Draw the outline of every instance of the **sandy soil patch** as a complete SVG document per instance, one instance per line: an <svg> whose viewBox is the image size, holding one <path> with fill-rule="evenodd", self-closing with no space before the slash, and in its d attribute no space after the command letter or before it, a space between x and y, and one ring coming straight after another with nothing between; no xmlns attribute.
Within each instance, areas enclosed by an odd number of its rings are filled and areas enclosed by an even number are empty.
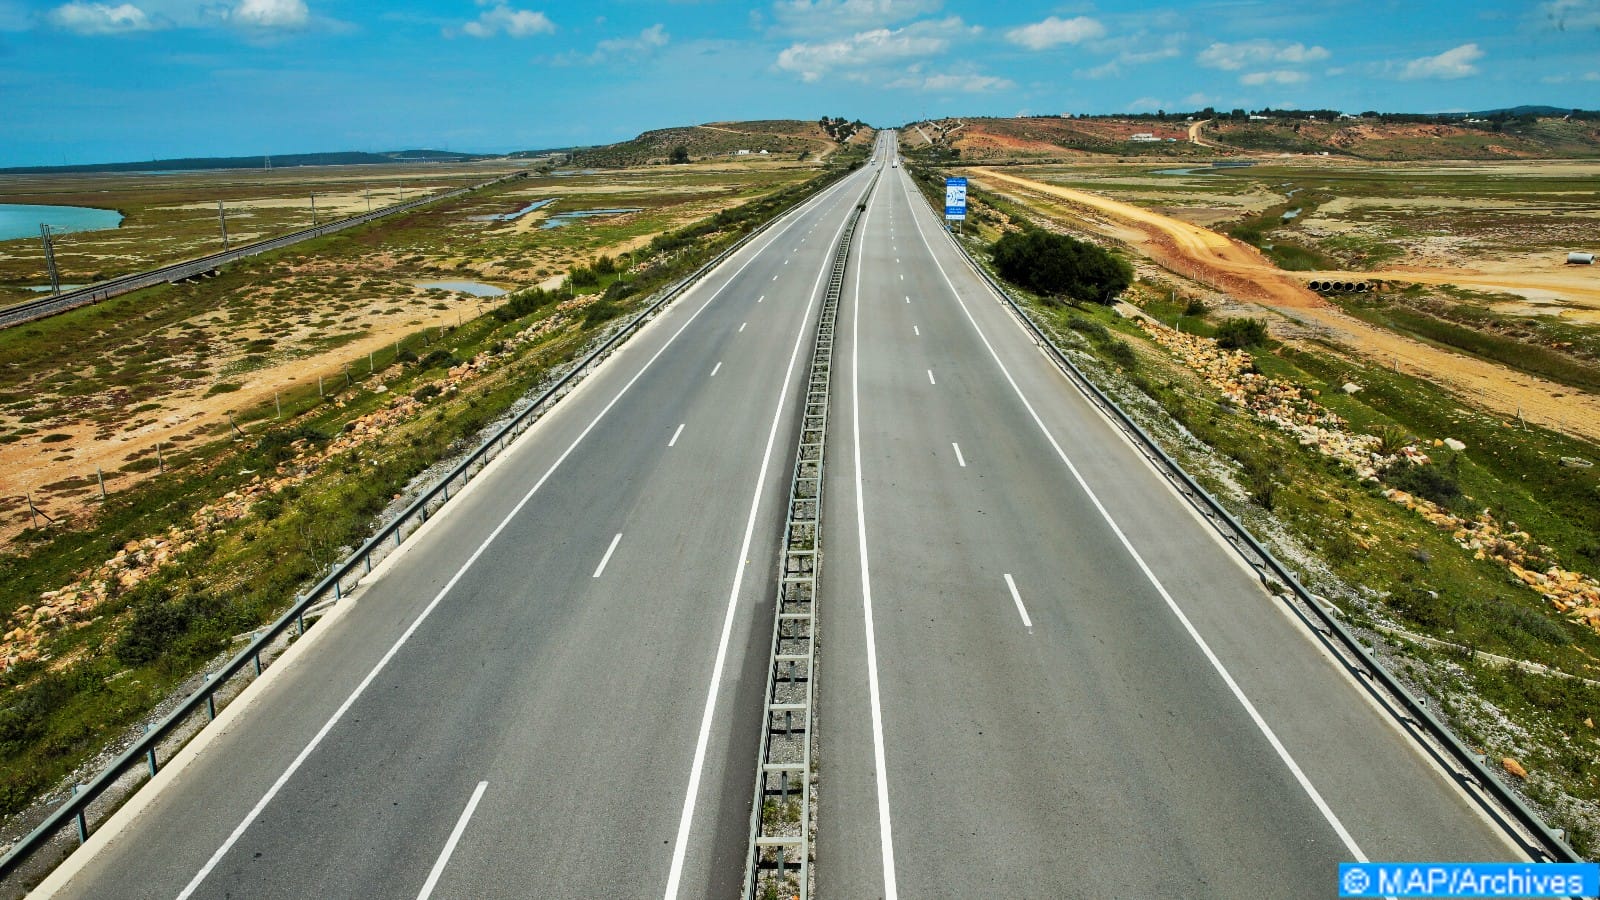
<svg viewBox="0 0 1600 900"><path fill-rule="evenodd" d="M1528 420L1600 443L1600 398L1480 360L1435 348L1362 322L1327 304L1303 286L1300 274L1291 275L1276 268L1255 249L1204 228L1090 192L1055 186L990 169L974 168L968 173L978 182L993 189L1029 192L1063 200L1118 221L1116 235L1168 268L1222 288L1234 296L1273 309L1311 329L1313 333L1379 361L1444 385L1474 403L1509 416L1523 414ZM1339 277L1405 279L1468 286L1464 273L1392 270L1385 273L1319 273ZM1519 277L1484 278L1478 282L1504 292L1507 286L1534 287Z"/></svg>

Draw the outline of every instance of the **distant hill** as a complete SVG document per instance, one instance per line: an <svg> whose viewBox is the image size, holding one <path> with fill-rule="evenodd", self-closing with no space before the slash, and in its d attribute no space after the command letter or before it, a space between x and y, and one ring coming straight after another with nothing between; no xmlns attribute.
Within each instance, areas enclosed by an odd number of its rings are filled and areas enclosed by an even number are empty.
<svg viewBox="0 0 1600 900"><path fill-rule="evenodd" d="M666 162L677 147L684 147L691 159L734 157L743 149L759 155L764 149L770 155L786 155L793 158L803 151L813 158L830 154L843 143L855 144L870 137L872 129L864 124L829 118L826 127L819 121L793 120L764 120L740 122L717 122L648 131L631 140L605 146L575 149L572 160L574 165L594 167L632 166Z"/></svg>
<svg viewBox="0 0 1600 900"><path fill-rule="evenodd" d="M990 117L946 119L915 123L900 130L901 147L913 152L932 144L959 152L961 158L975 161L1026 158L1042 159L1097 154L1116 155L1214 155L1215 151L1189 145L1186 124L1179 120L1158 121L1123 117ZM1134 135L1147 136L1135 141Z"/></svg>
<svg viewBox="0 0 1600 900"><path fill-rule="evenodd" d="M273 156L174 158L134 162L0 168L0 174L53 174L109 172L156 172L255 168L281 168L302 166L375 165L414 162L456 162L490 158L483 155L419 149L378 153L352 151L277 155Z"/></svg>
<svg viewBox="0 0 1600 900"><path fill-rule="evenodd" d="M966 118L913 123L900 129L901 146L913 153L929 145L973 162L1068 158L1097 155L1132 156L1210 157L1242 154L1323 153L1375 160L1600 158L1600 118L1590 114L1568 120L1570 111L1538 105L1477 113L1441 115L1392 115L1333 119L1337 113L1268 115L1265 119L1221 115L1204 126L1201 146L1189 142L1187 115L1149 116Z"/></svg>
<svg viewBox="0 0 1600 900"><path fill-rule="evenodd" d="M1394 122L1367 120L1328 122L1300 122L1282 119L1264 122L1220 122L1206 127L1205 136L1221 144L1253 151L1312 153L1324 152L1376 160L1589 158L1600 157L1600 121L1586 120L1565 121L1558 117L1519 118L1503 122L1483 121L1487 116L1443 122Z"/></svg>

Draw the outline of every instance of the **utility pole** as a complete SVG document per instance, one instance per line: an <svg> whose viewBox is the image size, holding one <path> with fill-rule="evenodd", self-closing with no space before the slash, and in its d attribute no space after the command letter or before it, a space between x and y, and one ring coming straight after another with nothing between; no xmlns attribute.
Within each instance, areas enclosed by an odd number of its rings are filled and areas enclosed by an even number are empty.
<svg viewBox="0 0 1600 900"><path fill-rule="evenodd" d="M315 202L315 194L313 191L310 196L310 200L311 212L313 220L313 226L318 224Z"/></svg>
<svg viewBox="0 0 1600 900"><path fill-rule="evenodd" d="M224 202L219 199L218 204L219 219L222 242L224 247L224 251L229 250L229 241L226 223Z"/></svg>
<svg viewBox="0 0 1600 900"><path fill-rule="evenodd" d="M366 201L367 211L369 214L372 210L370 191L370 187L366 187L364 190Z"/></svg>
<svg viewBox="0 0 1600 900"><path fill-rule="evenodd" d="M49 224L41 223L40 227L41 233L41 238L53 296L61 293L59 275L53 249L53 239Z"/></svg>

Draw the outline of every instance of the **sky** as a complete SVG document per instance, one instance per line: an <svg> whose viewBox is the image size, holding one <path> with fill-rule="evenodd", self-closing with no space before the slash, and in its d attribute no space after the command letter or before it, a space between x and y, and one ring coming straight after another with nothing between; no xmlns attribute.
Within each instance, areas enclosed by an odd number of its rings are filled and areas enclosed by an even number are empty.
<svg viewBox="0 0 1600 900"><path fill-rule="evenodd" d="M813 0L629 2L538 2L534 0L124 0L53 2L0 1L0 166L126 161L171 157L425 148L491 152L609 143L655 128L729 120L841 116L884 127L937 116L1099 113L1276 107L1421 112L1471 111L1526 103L1600 109L1600 0L1395 0L1219 0L1165 3L920 0Z"/></svg>

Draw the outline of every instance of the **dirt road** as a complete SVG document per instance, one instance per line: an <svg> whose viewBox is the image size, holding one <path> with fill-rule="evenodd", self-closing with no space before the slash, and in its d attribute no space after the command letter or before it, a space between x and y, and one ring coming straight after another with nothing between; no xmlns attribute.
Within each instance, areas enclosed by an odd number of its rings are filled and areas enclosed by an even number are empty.
<svg viewBox="0 0 1600 900"><path fill-rule="evenodd" d="M979 185L1003 194L1029 194L1064 202L1090 228L1121 240L1170 270L1222 289L1231 295L1275 310L1326 338L1373 360L1440 384L1470 402L1509 417L1521 413L1527 420L1591 441L1600 442L1600 398L1489 362L1421 343L1355 319L1333 307L1304 287L1301 273L1292 275L1275 267L1255 249L1208 229L1091 192L1057 186L984 167L967 171ZM1440 282L1467 285L1467 277L1435 270L1427 274ZM1385 273L1319 273L1330 276L1364 279L1384 277ZM1397 280L1423 281L1419 273L1397 270L1391 274Z"/></svg>

